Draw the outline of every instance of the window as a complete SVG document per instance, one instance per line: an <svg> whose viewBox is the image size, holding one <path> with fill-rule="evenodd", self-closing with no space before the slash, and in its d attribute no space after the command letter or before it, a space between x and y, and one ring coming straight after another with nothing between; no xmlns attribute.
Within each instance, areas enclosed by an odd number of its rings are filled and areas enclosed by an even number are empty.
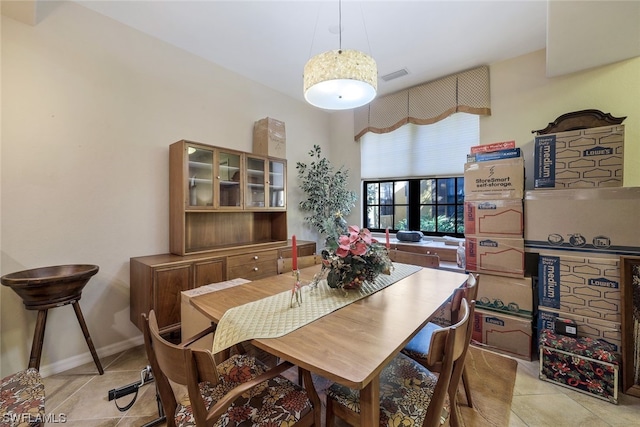
<svg viewBox="0 0 640 427"><path fill-rule="evenodd" d="M479 143L479 116L470 114L457 113L435 124L421 126L409 124L387 134L366 134L361 139L361 157L363 184L363 199L364 225L373 231L392 230L419 230L428 235L443 235L462 236L464 232L463 211L464 193L463 167L470 147Z"/></svg>
<svg viewBox="0 0 640 427"><path fill-rule="evenodd" d="M446 178L434 178L382 181L364 181L365 200L364 204L365 220L365 226L374 231L380 231L388 228L395 231L400 230L421 230L424 234L457 236L464 234L463 210L464 196L464 177L450 177Z"/></svg>

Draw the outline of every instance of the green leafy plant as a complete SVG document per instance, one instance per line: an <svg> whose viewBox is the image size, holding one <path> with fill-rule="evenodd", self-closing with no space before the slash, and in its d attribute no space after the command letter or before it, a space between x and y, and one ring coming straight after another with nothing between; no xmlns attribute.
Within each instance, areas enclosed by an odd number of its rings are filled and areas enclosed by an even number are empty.
<svg viewBox="0 0 640 427"><path fill-rule="evenodd" d="M336 168L325 158L321 154L321 149L318 145L314 145L313 149L308 152L312 160L309 164L297 162L296 167L300 181L300 187L305 193L307 198L299 203L299 207L304 211L309 213L304 219L308 224L316 229L321 234L331 238L338 235L346 233L347 227L344 217L350 213L357 199L357 193L347 189L348 171L344 167Z"/></svg>

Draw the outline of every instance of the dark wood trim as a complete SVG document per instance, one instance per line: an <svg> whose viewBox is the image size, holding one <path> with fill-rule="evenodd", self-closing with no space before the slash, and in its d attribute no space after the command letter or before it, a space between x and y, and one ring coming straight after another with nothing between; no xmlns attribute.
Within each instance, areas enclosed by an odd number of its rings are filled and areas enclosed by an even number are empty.
<svg viewBox="0 0 640 427"><path fill-rule="evenodd" d="M578 111L567 113L560 116L554 121L550 123L544 129L532 130L532 133L540 135L589 128L604 126L621 124L627 117L614 117L609 113L605 113L599 110L593 109L587 109Z"/></svg>
<svg viewBox="0 0 640 427"><path fill-rule="evenodd" d="M635 302L633 296L634 292L633 283L634 278L633 269L634 266L640 266L640 257L621 256L620 261L621 280L622 312L622 354L623 358L622 369L622 391L627 394L640 398L640 384L634 382L634 373L635 367L634 350L636 344L634 334L634 311L640 311L640 307L634 307ZM636 281L640 279L636 275Z"/></svg>

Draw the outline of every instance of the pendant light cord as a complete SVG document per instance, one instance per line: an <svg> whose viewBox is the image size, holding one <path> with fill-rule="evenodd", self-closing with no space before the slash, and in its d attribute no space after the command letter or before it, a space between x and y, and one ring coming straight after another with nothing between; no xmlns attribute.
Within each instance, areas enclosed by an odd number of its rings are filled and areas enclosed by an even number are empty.
<svg viewBox="0 0 640 427"><path fill-rule="evenodd" d="M342 49L342 13L341 0L339 0L339 53L341 53Z"/></svg>

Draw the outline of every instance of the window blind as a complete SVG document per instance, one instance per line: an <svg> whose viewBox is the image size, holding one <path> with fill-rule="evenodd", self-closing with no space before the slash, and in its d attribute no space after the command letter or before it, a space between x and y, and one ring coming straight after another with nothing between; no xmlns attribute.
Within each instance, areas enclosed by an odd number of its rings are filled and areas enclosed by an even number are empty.
<svg viewBox="0 0 640 427"><path fill-rule="evenodd" d="M462 176L467 155L471 146L479 144L479 115L464 113L456 113L431 125L416 125L409 123L389 133L379 134L368 132L360 138L361 150L361 179L373 179L415 177Z"/></svg>

